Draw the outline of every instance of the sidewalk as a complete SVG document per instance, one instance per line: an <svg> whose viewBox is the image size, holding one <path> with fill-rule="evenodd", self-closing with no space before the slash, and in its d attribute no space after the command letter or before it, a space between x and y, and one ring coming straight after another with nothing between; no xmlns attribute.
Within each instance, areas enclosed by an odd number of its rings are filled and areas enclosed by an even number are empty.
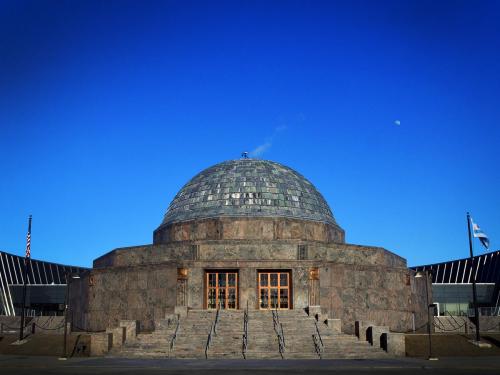
<svg viewBox="0 0 500 375"><path fill-rule="evenodd" d="M381 360L272 360L269 361L257 360L248 361L239 360L140 360L105 358L76 358L65 361L61 361L53 357L38 357L0 356L0 367L2 375L19 374L130 374L138 373L143 374L239 374L301 374L332 373L339 374L378 373L429 374L500 374L500 357L471 358L467 357L451 358L442 358L437 361L430 361L409 358Z"/></svg>

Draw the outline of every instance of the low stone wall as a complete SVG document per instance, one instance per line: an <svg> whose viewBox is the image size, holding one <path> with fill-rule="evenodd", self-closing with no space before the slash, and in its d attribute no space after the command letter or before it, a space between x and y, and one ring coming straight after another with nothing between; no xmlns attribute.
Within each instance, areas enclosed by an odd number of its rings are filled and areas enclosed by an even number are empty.
<svg viewBox="0 0 500 375"><path fill-rule="evenodd" d="M90 356L102 356L108 353L112 346L112 334L105 332L103 333L95 333L91 334L90 347Z"/></svg>
<svg viewBox="0 0 500 375"><path fill-rule="evenodd" d="M379 347L386 351L389 354L396 357L405 356L405 333L400 333L390 332L389 327L385 326L378 326L368 322L356 321L355 324L355 332L359 340L368 342L373 346Z"/></svg>

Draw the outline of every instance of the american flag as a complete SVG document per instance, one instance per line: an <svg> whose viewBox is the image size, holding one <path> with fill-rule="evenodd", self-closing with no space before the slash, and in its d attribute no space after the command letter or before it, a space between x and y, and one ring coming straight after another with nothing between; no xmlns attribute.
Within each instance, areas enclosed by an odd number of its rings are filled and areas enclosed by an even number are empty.
<svg viewBox="0 0 500 375"><path fill-rule="evenodd" d="M30 258L31 251L30 249L31 241L31 237L30 232L28 232L27 237L26 253L25 257L28 258Z"/></svg>
<svg viewBox="0 0 500 375"><path fill-rule="evenodd" d="M31 252L31 229L32 217L30 214L29 219L28 229L27 238L26 250L25 261L26 261L30 258Z"/></svg>

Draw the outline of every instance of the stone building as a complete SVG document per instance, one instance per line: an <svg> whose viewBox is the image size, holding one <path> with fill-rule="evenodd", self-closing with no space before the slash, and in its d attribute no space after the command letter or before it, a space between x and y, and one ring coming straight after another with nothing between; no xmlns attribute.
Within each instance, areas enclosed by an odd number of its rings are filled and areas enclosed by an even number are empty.
<svg viewBox="0 0 500 375"><path fill-rule="evenodd" d="M414 271L407 269L406 260L384 248L346 244L344 231L336 221L328 204L318 190L303 176L289 167L271 161L244 158L222 162L198 173L180 190L171 203L160 226L154 231L153 244L116 249L95 260L92 269L83 277L72 284L71 313L76 324L90 330L100 330L117 326L120 319L139 320L140 330L153 330L157 321L172 313L184 314L188 311L208 309L240 310L247 307L254 311L274 309L313 309L320 312L322 317L340 319L343 332L353 333L356 320L366 321L398 331L405 331L425 321L425 298L420 279L414 279Z"/></svg>

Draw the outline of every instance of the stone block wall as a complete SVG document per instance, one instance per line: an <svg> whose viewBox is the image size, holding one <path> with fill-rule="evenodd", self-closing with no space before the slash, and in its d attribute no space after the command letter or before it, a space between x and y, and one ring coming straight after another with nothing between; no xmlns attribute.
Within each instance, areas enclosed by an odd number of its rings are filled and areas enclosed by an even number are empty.
<svg viewBox="0 0 500 375"><path fill-rule="evenodd" d="M80 299L71 303L77 313L75 319L80 327L95 330L117 327L119 320L128 319L139 320L140 330L152 330L155 321L174 311L178 297L177 269L187 269L186 291L187 308L200 309L205 308L205 271L212 269L239 270L239 308L245 308L247 301L251 309L258 308L257 283L257 271L274 269L289 270L292 275L292 303L295 310L309 306L309 294L314 292L314 304L321 304L322 318L338 319L342 320L342 330L351 334L354 330L354 321L359 320L371 322L375 325L387 325L394 331L407 331L411 329L414 321L417 327L426 321L425 304L425 286L421 279L414 279L414 272L408 269L404 259L382 248L315 241L287 240L225 240L191 241L117 249L95 260L93 269L73 286ZM311 290L310 271L315 268L319 270L319 278Z"/></svg>
<svg viewBox="0 0 500 375"><path fill-rule="evenodd" d="M154 328L153 323L155 319L163 319L165 314L172 313L175 305L176 267L168 266L138 266L136 267L114 268L93 270L85 277L81 279L75 288L81 289L82 301L78 302L72 299L74 314L74 320L82 329L97 331L112 327L118 327L120 320L139 320L141 330L150 330Z"/></svg>
<svg viewBox="0 0 500 375"><path fill-rule="evenodd" d="M343 243L345 239L344 230L337 225L316 221L308 221L290 218L276 218L254 217L250 218L240 217L218 217L180 222L161 226L154 231L154 244L188 241L221 240L286 240L290 239L312 241Z"/></svg>
<svg viewBox="0 0 500 375"><path fill-rule="evenodd" d="M418 293L414 285L420 279L415 279L410 270L403 268L329 263L320 269L321 301L321 306L328 311L329 317L342 320L342 331L349 333L354 333L354 321L361 321L371 322L378 325L388 325L391 330L400 332L407 331L412 328L414 318L416 325L421 324L425 321L425 295Z"/></svg>

